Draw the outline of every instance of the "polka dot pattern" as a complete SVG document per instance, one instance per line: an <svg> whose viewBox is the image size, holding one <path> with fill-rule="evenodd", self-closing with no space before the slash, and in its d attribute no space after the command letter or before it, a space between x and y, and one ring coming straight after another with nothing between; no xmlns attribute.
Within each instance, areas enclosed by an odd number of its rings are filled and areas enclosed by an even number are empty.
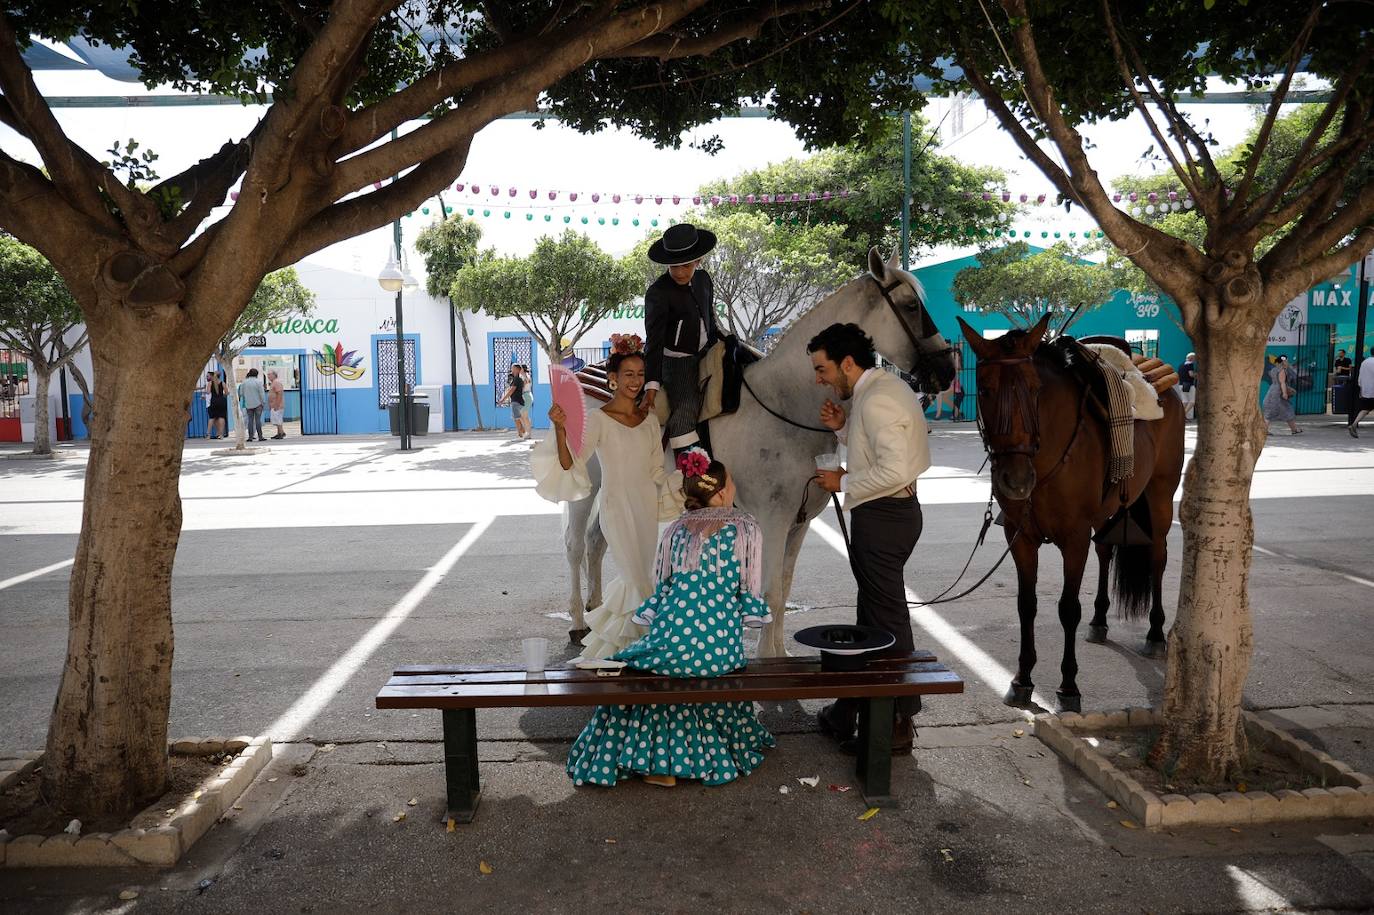
<svg viewBox="0 0 1374 915"><path fill-rule="evenodd" d="M618 778L636 774L656 774L698 779L706 785L722 785L753 771L763 760L761 750L774 746L775 740L757 719L752 702L599 706L569 752L567 771L576 784L614 785ZM734 554L736 531L727 525L704 544L700 571L664 580L635 614L650 623L650 632L614 656L633 667L675 677L717 677L739 669L745 665L742 630L746 617L753 621L768 619L767 605L748 594L739 593L739 567ZM686 538L680 534L669 547L679 553Z"/></svg>

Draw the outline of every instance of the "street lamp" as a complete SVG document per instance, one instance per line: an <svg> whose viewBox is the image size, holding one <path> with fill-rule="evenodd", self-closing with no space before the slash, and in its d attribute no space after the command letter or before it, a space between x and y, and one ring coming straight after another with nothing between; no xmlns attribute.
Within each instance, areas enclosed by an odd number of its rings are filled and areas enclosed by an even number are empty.
<svg viewBox="0 0 1374 915"><path fill-rule="evenodd" d="M395 312L397 364L398 427L400 438L400 448L403 452L411 450L411 431L409 427L409 400L407 388L403 322L403 289L416 287L416 279L404 268L400 253L400 228L398 220L395 227L396 246L388 252L388 260L377 276L379 285L384 291L395 293Z"/></svg>

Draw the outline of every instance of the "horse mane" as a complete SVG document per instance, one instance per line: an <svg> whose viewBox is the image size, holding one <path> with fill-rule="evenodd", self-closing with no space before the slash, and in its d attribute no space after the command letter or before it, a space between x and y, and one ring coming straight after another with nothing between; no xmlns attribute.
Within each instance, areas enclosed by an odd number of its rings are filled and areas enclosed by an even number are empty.
<svg viewBox="0 0 1374 915"><path fill-rule="evenodd" d="M810 307L795 315L778 335L776 341L770 351L783 343L796 329L803 320L826 304L831 299L853 283L872 277L870 270L864 272L843 284L832 292L813 303ZM887 268L912 287L923 305L926 300L925 290L919 279L912 273L899 267L889 265Z"/></svg>

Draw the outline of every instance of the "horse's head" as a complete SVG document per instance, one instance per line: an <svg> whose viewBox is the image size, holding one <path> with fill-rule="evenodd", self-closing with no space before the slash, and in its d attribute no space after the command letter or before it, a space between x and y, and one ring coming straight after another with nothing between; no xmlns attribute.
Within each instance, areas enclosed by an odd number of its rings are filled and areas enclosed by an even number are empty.
<svg viewBox="0 0 1374 915"><path fill-rule="evenodd" d="M867 291L873 298L873 313L871 319L861 322L874 338L878 350L885 358L901 367L915 379L923 392L935 394L948 388L954 378L956 369L952 347L945 341L926 309L923 289L915 276L897 266L896 258L885 264L875 246L869 253L869 270L872 281Z"/></svg>
<svg viewBox="0 0 1374 915"><path fill-rule="evenodd" d="M985 339L962 319L958 319L963 335L977 358L976 373L979 427L991 462L994 491L1005 500L1017 501L1028 499L1037 482L1033 461L1040 447L1039 410L1040 378L1032 359L1049 326L1050 314L1046 315L1029 330L1014 330L994 340Z"/></svg>

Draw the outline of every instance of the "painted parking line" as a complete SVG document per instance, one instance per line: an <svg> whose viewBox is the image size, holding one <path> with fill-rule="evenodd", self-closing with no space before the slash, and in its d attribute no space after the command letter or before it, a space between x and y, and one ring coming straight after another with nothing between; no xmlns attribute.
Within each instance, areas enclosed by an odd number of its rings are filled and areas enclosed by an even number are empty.
<svg viewBox="0 0 1374 915"><path fill-rule="evenodd" d="M1244 911L1293 911L1291 901L1258 878L1251 872L1234 865L1226 865L1225 871L1232 882L1238 901L1242 903Z"/></svg>
<svg viewBox="0 0 1374 915"><path fill-rule="evenodd" d="M983 682L999 696L1004 695L1013 678L1013 674L975 644L944 619L933 607L924 604L919 596L908 588L906 592L907 601L918 605L910 610L911 621L938 643L945 652L957 659L962 669ZM810 528L847 560L848 552L842 535L824 521L817 519L811 521ZM1037 691L1032 694L1032 701L1049 711L1055 707ZM1034 717L1031 711L1023 711L1027 719Z"/></svg>
<svg viewBox="0 0 1374 915"><path fill-rule="evenodd" d="M61 569L72 566L75 558L69 559L26 573L0 581L0 591Z"/></svg>
<svg viewBox="0 0 1374 915"><path fill-rule="evenodd" d="M1327 565L1284 552L1274 550L1256 545L1252 545L1253 551L1272 557L1319 569L1342 578L1350 582L1374 589L1374 581L1340 571ZM1181 528L1181 523L1176 520L1172 524Z"/></svg>
<svg viewBox="0 0 1374 915"><path fill-rule="evenodd" d="M295 740L401 623L405 621L421 602L447 575L458 561L484 534L494 519L489 517L475 522L466 534L375 624L365 633L285 712L265 730L273 740L284 742Z"/></svg>

